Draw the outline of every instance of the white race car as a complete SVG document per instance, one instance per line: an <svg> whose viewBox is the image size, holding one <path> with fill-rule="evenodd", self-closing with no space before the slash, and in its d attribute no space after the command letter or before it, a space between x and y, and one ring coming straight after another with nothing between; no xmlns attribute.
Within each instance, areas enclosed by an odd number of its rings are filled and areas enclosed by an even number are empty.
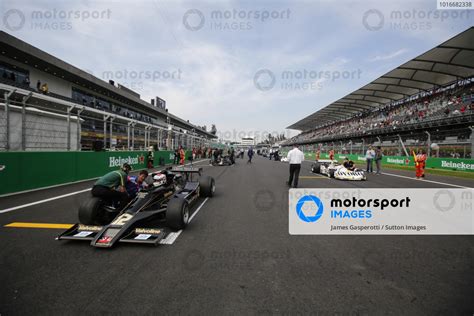
<svg viewBox="0 0 474 316"><path fill-rule="evenodd" d="M288 163L288 158L286 157L282 157L280 161L283 162Z"/></svg>
<svg viewBox="0 0 474 316"><path fill-rule="evenodd" d="M341 180L362 181L367 179L365 173L362 169L355 168L351 170L338 163L336 160L331 160L318 160L312 164L311 168L311 172L329 176L327 177Z"/></svg>

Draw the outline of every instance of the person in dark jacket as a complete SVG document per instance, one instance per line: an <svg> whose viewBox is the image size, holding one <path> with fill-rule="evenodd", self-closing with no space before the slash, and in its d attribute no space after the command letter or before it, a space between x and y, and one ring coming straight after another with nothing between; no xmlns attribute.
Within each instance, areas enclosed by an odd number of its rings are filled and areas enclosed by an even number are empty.
<svg viewBox="0 0 474 316"><path fill-rule="evenodd" d="M150 150L149 152L148 150L147 159L147 167L148 169L152 169L154 166L154 155L152 150Z"/></svg>
<svg viewBox="0 0 474 316"><path fill-rule="evenodd" d="M376 165L376 175L380 175L381 173L381 164L383 155L382 151L381 146L377 146L375 153L375 158L374 158Z"/></svg>
<svg viewBox="0 0 474 316"><path fill-rule="evenodd" d="M253 148L251 146L248 150L247 154L249 159L248 159L247 163L251 163L250 164L252 163L252 158L254 154Z"/></svg>
<svg viewBox="0 0 474 316"><path fill-rule="evenodd" d="M231 164L235 164L235 152L233 146L230 150L229 157L229 161L230 159Z"/></svg>
<svg viewBox="0 0 474 316"><path fill-rule="evenodd" d="M135 198L137 194L142 188L146 187L146 185L144 181L148 176L148 171L146 170L141 170L138 176L128 176L127 179L126 186L126 190L128 194L131 199Z"/></svg>

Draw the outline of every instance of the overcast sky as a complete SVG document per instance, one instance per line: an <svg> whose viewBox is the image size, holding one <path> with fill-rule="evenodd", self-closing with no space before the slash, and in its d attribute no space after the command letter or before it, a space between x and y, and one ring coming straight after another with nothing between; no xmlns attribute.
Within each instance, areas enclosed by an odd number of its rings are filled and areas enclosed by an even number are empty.
<svg viewBox="0 0 474 316"><path fill-rule="evenodd" d="M267 132L284 132L286 127L375 79L390 70L430 49L473 25L474 12L450 10L436 11L436 1L244 1L189 2L169 1L43 1L39 0L5 1L0 2L3 30L75 66L85 70L104 80L112 79L138 92L145 101L157 95L166 100L170 112L199 125L216 125L220 135L229 140L245 134L258 135Z"/></svg>

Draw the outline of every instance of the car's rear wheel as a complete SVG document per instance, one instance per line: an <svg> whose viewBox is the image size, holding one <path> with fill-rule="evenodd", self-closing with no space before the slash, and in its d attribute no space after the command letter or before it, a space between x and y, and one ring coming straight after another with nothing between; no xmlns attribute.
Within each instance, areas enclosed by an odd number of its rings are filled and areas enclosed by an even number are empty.
<svg viewBox="0 0 474 316"><path fill-rule="evenodd" d="M190 215L189 207L187 202L184 198L180 197L174 197L169 200L167 205L166 216L166 220L167 226L175 230L179 230L184 229L187 225L189 221Z"/></svg>
<svg viewBox="0 0 474 316"><path fill-rule="evenodd" d="M208 176L201 176L199 179L200 192L200 196L203 197L211 197L214 195L215 191L215 181L212 177Z"/></svg>
<svg viewBox="0 0 474 316"><path fill-rule="evenodd" d="M312 166L312 172L315 173L319 174L321 171L321 167L320 163L314 163Z"/></svg>
<svg viewBox="0 0 474 316"><path fill-rule="evenodd" d="M79 208L79 222L86 225L100 225L102 222L101 217L103 217L104 209L103 211L104 201L97 197L90 197L82 202Z"/></svg>

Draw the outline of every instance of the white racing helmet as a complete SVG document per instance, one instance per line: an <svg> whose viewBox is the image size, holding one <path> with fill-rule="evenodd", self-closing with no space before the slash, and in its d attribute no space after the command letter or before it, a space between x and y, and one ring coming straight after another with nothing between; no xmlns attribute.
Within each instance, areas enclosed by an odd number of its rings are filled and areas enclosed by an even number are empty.
<svg viewBox="0 0 474 316"><path fill-rule="evenodd" d="M154 182L153 183L154 186L157 187L166 184L166 179L167 181L166 175L162 174L155 174L153 177Z"/></svg>

